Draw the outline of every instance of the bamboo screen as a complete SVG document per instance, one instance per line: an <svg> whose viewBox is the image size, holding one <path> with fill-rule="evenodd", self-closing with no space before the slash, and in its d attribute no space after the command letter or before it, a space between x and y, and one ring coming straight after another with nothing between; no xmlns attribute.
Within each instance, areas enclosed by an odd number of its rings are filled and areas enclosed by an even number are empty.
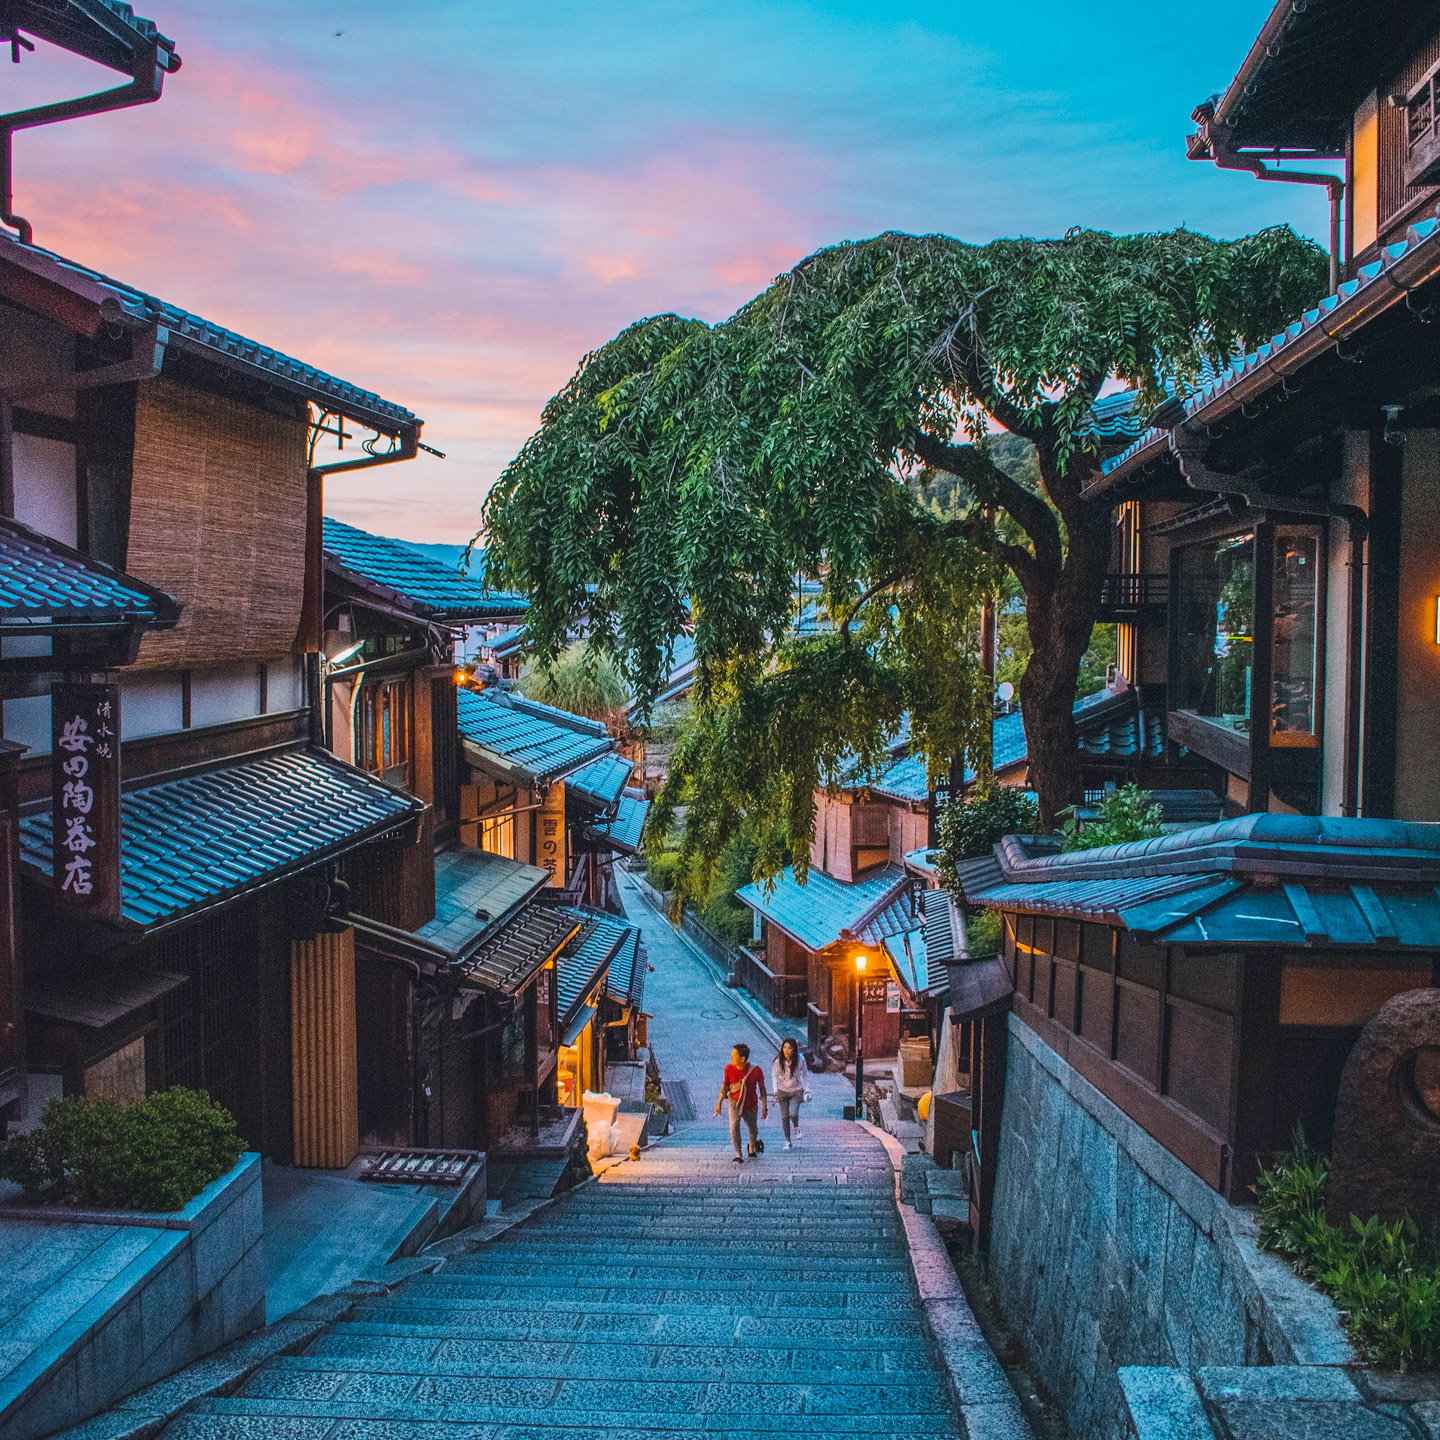
<svg viewBox="0 0 1440 1440"><path fill-rule="evenodd" d="M137 387L136 425L127 571L176 597L184 607L177 627L145 636L136 663L141 668L167 668L271 657L292 651L304 593L306 521L306 429L304 423L157 378Z"/></svg>

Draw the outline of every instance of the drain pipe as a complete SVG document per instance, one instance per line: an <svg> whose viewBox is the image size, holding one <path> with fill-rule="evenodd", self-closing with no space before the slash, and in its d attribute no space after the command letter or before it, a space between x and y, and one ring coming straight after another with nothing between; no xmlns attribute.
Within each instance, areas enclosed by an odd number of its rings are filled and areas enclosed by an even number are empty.
<svg viewBox="0 0 1440 1440"><path fill-rule="evenodd" d="M1329 290L1332 294L1338 290L1341 274L1341 215L1345 185L1343 177L1321 172L1285 171L1268 167L1259 156L1239 153L1234 147L1233 134L1229 126L1215 121L1213 105L1208 101L1193 112L1192 117L1200 128L1190 148L1191 158L1210 158L1219 169L1245 171L1264 181L1325 186L1330 204L1329 260Z"/></svg>

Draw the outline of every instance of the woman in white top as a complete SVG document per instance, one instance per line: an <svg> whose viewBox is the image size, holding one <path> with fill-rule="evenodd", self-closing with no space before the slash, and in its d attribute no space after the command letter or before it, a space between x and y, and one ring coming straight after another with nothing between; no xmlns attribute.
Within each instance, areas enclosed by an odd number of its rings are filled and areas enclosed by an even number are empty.
<svg viewBox="0 0 1440 1440"><path fill-rule="evenodd" d="M807 1065L796 1040L786 1038L772 1065L772 1093L778 1104L785 1141L785 1149L792 1149L792 1134L797 1141L801 1136L799 1121L799 1106L809 1098Z"/></svg>

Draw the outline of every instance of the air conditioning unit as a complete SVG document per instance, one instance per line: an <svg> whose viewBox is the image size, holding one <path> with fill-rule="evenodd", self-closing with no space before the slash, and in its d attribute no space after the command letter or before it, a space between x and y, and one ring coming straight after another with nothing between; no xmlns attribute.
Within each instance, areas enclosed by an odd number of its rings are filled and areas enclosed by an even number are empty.
<svg viewBox="0 0 1440 1440"><path fill-rule="evenodd" d="M1406 184L1411 187L1440 183L1440 101L1440 66L1437 66L1403 101L1406 116L1404 173Z"/></svg>

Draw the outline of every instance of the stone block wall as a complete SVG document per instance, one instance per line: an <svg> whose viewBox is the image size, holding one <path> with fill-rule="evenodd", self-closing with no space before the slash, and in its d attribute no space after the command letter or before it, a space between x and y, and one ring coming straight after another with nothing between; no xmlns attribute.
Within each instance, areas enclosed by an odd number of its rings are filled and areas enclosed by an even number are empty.
<svg viewBox="0 0 1440 1440"><path fill-rule="evenodd" d="M1060 1398L1077 1440L1120 1440L1126 1433L1126 1408L1118 1373L1122 1366L1172 1367L1185 1372L1215 1366L1342 1365L1355 1359L1329 1301L1298 1279L1281 1260L1258 1250L1251 1211L1228 1204L1144 1131L1012 1015L990 1258L991 1280L1006 1318L1024 1337L1049 1388Z"/></svg>
<svg viewBox="0 0 1440 1440"><path fill-rule="evenodd" d="M27 1218L22 1207L7 1207L0 1223L40 1228L60 1239L63 1230L83 1227L110 1232L126 1242L121 1265L105 1268L76 1266L68 1280L20 1307L11 1325L24 1334L27 1353L16 1362L0 1343L0 1365L11 1359L10 1368L0 1376L0 1440L36 1440L89 1418L121 1399L264 1324L265 1304L260 1157L252 1153L173 1216L50 1211L43 1222ZM96 1256L117 1242L108 1239Z"/></svg>

